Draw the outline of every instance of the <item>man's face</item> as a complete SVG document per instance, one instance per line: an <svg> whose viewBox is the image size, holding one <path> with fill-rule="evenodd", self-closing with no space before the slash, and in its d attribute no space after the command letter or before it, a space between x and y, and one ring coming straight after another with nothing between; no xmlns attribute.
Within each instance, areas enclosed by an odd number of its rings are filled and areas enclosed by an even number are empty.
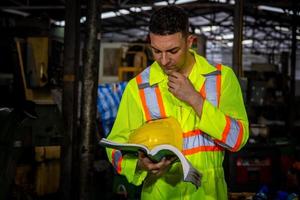
<svg viewBox="0 0 300 200"><path fill-rule="evenodd" d="M183 36L182 33L178 32L170 35L159 35L151 33L150 34L150 44L154 58L158 63L161 67L165 73L169 74L172 71L179 71L185 68L186 67L187 57L189 53L188 49L190 48L192 43L192 39L190 36L186 37Z"/></svg>

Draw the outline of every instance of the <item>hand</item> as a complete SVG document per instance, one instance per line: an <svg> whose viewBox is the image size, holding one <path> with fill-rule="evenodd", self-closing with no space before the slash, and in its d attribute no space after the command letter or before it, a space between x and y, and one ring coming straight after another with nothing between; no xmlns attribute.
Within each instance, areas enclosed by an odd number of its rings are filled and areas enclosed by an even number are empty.
<svg viewBox="0 0 300 200"><path fill-rule="evenodd" d="M172 162L177 158L175 157L171 157L173 158L168 159L164 157L161 161L156 163L150 160L143 152L139 152L138 159L138 169L148 171L149 173L158 177L163 175L164 173L168 171L169 167L170 167Z"/></svg>
<svg viewBox="0 0 300 200"><path fill-rule="evenodd" d="M168 81L169 90L174 96L180 100L185 102L191 106L200 118L202 116L202 112L203 102L204 100L200 93L195 90L193 85L192 84L189 79L182 74L178 72L174 71L168 73L169 83Z"/></svg>
<svg viewBox="0 0 300 200"><path fill-rule="evenodd" d="M195 90L193 85L192 84L189 79L179 72L173 71L168 74L169 83L168 81L169 90L176 98L187 103L193 107L197 102L202 102L202 98L200 94Z"/></svg>

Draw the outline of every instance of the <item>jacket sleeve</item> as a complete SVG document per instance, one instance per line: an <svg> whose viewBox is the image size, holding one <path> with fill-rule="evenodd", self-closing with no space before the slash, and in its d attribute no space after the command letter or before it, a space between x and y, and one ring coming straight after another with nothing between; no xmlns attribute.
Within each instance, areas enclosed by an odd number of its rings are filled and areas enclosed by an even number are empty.
<svg viewBox="0 0 300 200"><path fill-rule="evenodd" d="M231 68L222 65L221 88L219 108L217 108L208 101L204 100L202 111L202 115L198 122L199 127L198 128L213 138L216 143L225 148L231 151L237 151L241 149L246 143L248 139L249 135L248 121L241 90L238 80Z"/></svg>
<svg viewBox="0 0 300 200"><path fill-rule="evenodd" d="M133 80L128 83L122 96L115 122L111 131L108 137L108 139L118 142L123 143L127 142L129 136L132 131L140 126L143 122L144 117L139 103L137 86L134 78ZM123 155L121 151L114 149L107 148L106 151L109 159L118 174L124 175L130 183L137 185L141 184L145 178L148 172L142 171L136 171L137 160L137 156L127 154Z"/></svg>

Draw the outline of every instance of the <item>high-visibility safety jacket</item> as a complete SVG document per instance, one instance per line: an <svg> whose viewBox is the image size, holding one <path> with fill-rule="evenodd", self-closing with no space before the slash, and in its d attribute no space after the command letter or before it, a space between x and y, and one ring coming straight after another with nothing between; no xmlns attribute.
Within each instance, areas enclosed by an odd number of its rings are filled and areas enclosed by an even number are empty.
<svg viewBox="0 0 300 200"><path fill-rule="evenodd" d="M113 127L108 139L126 143L131 132L139 127L144 123L150 120L172 116L178 119L184 131L182 135L183 141L183 153L195 168L199 170L203 175L201 182L201 186L197 189L191 183L182 181L182 173L180 163L176 162L171 167L162 177L154 180L152 176L147 176L147 172L136 170L137 161L137 157L129 154L124 155L118 150L107 149L108 156L114 167L118 173L126 176L128 181L136 185L143 184L141 199L151 200L174 199L220 200L227 199L227 189L222 164L224 157L224 151L227 150L235 152L242 148L247 141L249 133L248 128L248 120L243 101L242 94L238 80L231 68L222 65L212 66L202 57L190 50L195 59L195 63L188 77L196 90L200 92L204 99L201 117L197 116L192 107L181 101L168 91L168 76L163 72L158 63L154 63L129 82L123 94L120 104L118 113Z"/></svg>

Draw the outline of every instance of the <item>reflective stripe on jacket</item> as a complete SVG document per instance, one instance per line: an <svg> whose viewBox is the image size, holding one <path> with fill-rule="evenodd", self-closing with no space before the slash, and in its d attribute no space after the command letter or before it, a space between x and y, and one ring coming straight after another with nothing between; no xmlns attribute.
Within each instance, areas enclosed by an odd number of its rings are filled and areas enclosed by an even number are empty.
<svg viewBox="0 0 300 200"><path fill-rule="evenodd" d="M126 176L129 181L137 185L141 184L144 180L142 195L142 199L219 199L217 200L227 199L227 193L222 164L224 156L224 148L233 151L239 150L246 142L248 138L248 121L244 106L242 95L238 81L232 70L229 67L218 65L217 69L209 64L204 58L191 51L194 55L196 62L189 76L189 80L205 99L203 105L201 118L198 117L192 108L172 95L168 90L167 83L168 79L156 62L128 83L122 98L116 120L112 130L108 138L119 142L126 142L130 133L148 120L171 116L177 118L181 125L184 131L183 136L184 143L183 152L189 160L203 175L202 186L196 192L193 184L181 182L181 169L178 163L173 164L170 170L164 176L157 180L152 180L148 177L146 172L138 172L135 170L137 161L136 157L128 155L122 156L120 152L107 149L108 155L118 172Z"/></svg>

